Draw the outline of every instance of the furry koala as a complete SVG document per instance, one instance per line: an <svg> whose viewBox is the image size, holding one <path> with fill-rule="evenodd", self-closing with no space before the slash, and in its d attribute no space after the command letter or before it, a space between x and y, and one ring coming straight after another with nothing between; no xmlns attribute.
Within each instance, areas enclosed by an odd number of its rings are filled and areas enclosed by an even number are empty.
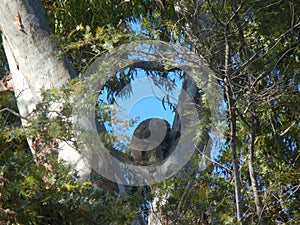
<svg viewBox="0 0 300 225"><path fill-rule="evenodd" d="M133 134L130 148L132 152L132 155L137 165L142 165L146 166L158 163L162 161L167 157L170 145L170 132L171 134L170 124L165 120L158 118L152 118L143 121L138 125Z"/></svg>

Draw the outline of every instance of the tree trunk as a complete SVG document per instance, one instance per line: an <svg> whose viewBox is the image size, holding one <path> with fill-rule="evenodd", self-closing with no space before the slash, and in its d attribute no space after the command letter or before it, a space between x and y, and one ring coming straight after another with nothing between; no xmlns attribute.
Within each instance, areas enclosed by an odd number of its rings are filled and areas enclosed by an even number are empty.
<svg viewBox="0 0 300 225"><path fill-rule="evenodd" d="M228 99L230 123L230 145L232 153L232 163L234 176L235 186L235 193L236 207L237 219L238 223L241 223L242 219L242 200L241 185L241 181L239 168L238 161L236 146L236 112L234 108L235 106L234 101L233 101L231 92L227 86L226 89Z"/></svg>
<svg viewBox="0 0 300 225"><path fill-rule="evenodd" d="M255 158L254 154L255 146L255 127L254 129L255 123L255 113L253 107L251 107L252 109L250 112L249 133L249 141L248 139L249 145L249 157L248 162L249 174L251 182L251 185L254 197L254 200L256 208L256 212L258 219L258 224L265 225L267 224L263 215L263 208L261 200L259 193L257 178L257 175L254 168Z"/></svg>
<svg viewBox="0 0 300 225"><path fill-rule="evenodd" d="M229 30L228 23L225 27L224 37L225 39L225 63L224 61L225 69L225 77L224 81L226 92L227 99L228 103L229 116L230 126L230 144L232 155L232 163L234 175L235 187L236 212L237 216L237 222L241 224L242 218L242 202L241 181L239 168L236 145L236 103L234 99L234 95L233 90L231 85L230 66L230 51Z"/></svg>
<svg viewBox="0 0 300 225"><path fill-rule="evenodd" d="M45 18L42 2L37 0L28 1L6 0L2 0L0 6L0 29L2 34L3 44L7 58L13 83L14 94L15 94L20 115L24 118L30 114L35 108L37 103L42 100L41 91L54 87L59 88L76 75L70 63L64 58L59 59L59 52L55 45L51 42L50 35L50 29ZM90 170L82 156L68 143L58 141L59 151L59 157L74 165L82 177L88 174ZM34 156L36 157L38 153L35 150L32 139L28 138L28 142ZM22 124L26 125L27 121L22 118Z"/></svg>

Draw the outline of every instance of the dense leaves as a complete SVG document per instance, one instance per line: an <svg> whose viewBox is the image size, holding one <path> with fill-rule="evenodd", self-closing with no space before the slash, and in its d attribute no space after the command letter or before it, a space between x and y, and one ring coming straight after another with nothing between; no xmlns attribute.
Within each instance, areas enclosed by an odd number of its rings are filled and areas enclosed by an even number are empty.
<svg viewBox="0 0 300 225"><path fill-rule="evenodd" d="M158 39L170 42L182 43L205 59L213 70L223 90L228 118L228 130L219 155L209 159L211 163L208 169L183 179L173 178L152 187L157 198L163 202L159 207L163 221L167 224L237 224L237 220L244 224L300 224L300 142L300 123L300 68L299 64L300 4L297 0L235 1L222 1L206 0L202 2L185 0L179 1L162 1L116 0L112 1L94 0L78 1L44 0L45 11L53 32L52 39L68 56L80 75L95 57L117 46L138 39ZM138 210L141 196L139 192L132 192L133 197L127 196L117 199L103 191L94 189L90 182L81 182L75 179L76 175L69 172L69 168L55 162L55 153L49 156L53 166L51 171L40 164L35 163L25 142L27 136L39 136L46 143L50 144L56 138L69 139L73 136L67 119L70 114L70 106L66 103L72 92L67 89L62 92L54 90L44 93L44 102L35 110L36 120L27 129L19 127L20 118L8 111L1 111L0 118L1 131L0 136L1 153L0 166L0 222L26 224L128 224ZM111 104L119 90L135 79L134 70L123 70L121 75L111 79L106 85ZM66 100L62 110L52 121L42 116L48 115L50 104L58 98ZM1 96L0 109L8 108L17 111L13 96ZM0 51L0 71L3 76L7 69L4 53ZM240 207L241 218L237 218L236 194L240 195ZM240 179L240 192L237 192L236 179ZM235 125L233 137L230 129ZM235 174L234 165L239 169ZM233 160L233 150L237 158ZM71 85L78 85L77 81Z"/></svg>
<svg viewBox="0 0 300 225"><path fill-rule="evenodd" d="M130 224L135 214L135 206L141 197L139 196L123 196L117 199L109 194L106 190L102 190L93 185L90 181L80 181L77 175L72 169L61 162L57 162L57 157L55 146L51 145L52 141L57 138L69 139L68 124L62 119L69 113L68 110L62 110L59 116L48 118L42 118L41 116L49 112L49 104L55 102L55 96L57 96L57 90L52 90L45 93L43 103L38 106L34 121L30 121L31 117L27 117L31 124L26 128L12 127L11 123L20 119L10 113L2 113L1 122L5 128L0 133L1 138L0 183L0 223L7 224ZM50 148L46 159L41 160L33 158L26 141L26 137L37 137L37 134L40 140L37 144L37 149L43 145L48 144ZM15 103L11 100L5 102L11 106ZM3 96L1 100L8 100L7 96ZM123 204L127 202L131 202L131 204Z"/></svg>

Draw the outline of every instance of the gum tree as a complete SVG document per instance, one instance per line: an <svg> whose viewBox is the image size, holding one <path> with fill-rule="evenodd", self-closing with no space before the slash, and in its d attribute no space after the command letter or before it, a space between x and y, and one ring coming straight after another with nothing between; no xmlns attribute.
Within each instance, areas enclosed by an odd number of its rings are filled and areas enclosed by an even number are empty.
<svg viewBox="0 0 300 225"><path fill-rule="evenodd" d="M41 91L54 86L58 88L76 76L73 67L80 73L94 56L133 39L130 31L130 24L137 21L141 23L141 32L135 37L156 39L172 42L187 43L189 48L207 61L214 72L224 93L228 119L228 137L224 143L218 162L208 159L214 162L208 174L199 174L186 182L167 181L160 189L162 199L166 200L164 192L174 194L169 196L168 203L160 206L160 212L168 223L202 223L206 224L223 223L267 224L271 223L299 223L299 184L298 180L299 168L299 41L299 3L295 1L259 1L255 2L237 1L130 1L89 1L88 6L82 1L76 1L76 4L60 1L43 1L54 35L52 35L44 17L41 3L37 1L6 1L1 5L0 26L11 75L7 75L3 82L3 90L8 93L14 90L23 123L26 125L26 117L42 98ZM73 68L57 47L59 44L72 62ZM73 152L74 149L60 141L59 146ZM35 151L32 138L28 138L31 151ZM232 200L237 204L232 209ZM107 186L114 190L116 186Z"/></svg>

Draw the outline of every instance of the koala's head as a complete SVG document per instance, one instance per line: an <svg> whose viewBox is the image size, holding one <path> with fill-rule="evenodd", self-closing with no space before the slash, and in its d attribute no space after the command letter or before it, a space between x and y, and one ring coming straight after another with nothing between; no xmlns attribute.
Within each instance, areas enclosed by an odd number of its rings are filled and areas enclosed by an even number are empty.
<svg viewBox="0 0 300 225"><path fill-rule="evenodd" d="M143 121L138 125L133 134L130 147L132 151L133 158L137 162L144 165L147 165L159 162L163 160L169 147L170 134L171 130L170 129L170 124L166 120L158 118L152 118Z"/></svg>

